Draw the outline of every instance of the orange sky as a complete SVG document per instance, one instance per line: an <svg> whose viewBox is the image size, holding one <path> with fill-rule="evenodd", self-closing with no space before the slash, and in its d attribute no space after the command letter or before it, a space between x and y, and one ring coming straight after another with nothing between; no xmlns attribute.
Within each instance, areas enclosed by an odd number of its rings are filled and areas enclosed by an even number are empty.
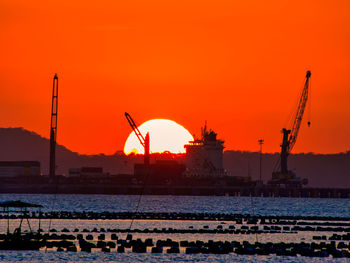
<svg viewBox="0 0 350 263"><path fill-rule="evenodd" d="M110 154L122 149L130 128L124 116L125 111L129 112L139 124L152 118L165 118L173 120L187 128L190 132L198 135L205 120L226 142L226 149L257 151L259 138L265 139L264 151L271 152L279 151L281 131L295 105L303 83L306 70L312 71L311 127L307 128L304 121L294 152L309 152L332 153L350 150L350 0L304 0L282 1L278 0L214 1L195 0L67 1L36 1L0 0L0 127L23 127L49 138L52 79L55 72L59 75L58 143L80 153L101 153Z"/></svg>

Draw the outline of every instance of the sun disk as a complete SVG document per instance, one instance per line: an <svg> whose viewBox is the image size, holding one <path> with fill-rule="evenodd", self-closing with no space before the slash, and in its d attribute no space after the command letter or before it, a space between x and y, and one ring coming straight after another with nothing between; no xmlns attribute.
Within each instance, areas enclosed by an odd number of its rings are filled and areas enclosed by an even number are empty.
<svg viewBox="0 0 350 263"><path fill-rule="evenodd" d="M184 145L193 140L193 136L181 125L173 121L165 119L154 119L146 122L139 126L138 128L144 137L148 131L149 132L150 138L150 153L161 153L167 151L174 153L184 153L185 151ZM131 132L126 141L124 148L124 153L127 154L133 153L144 154L144 148L140 143L134 132Z"/></svg>

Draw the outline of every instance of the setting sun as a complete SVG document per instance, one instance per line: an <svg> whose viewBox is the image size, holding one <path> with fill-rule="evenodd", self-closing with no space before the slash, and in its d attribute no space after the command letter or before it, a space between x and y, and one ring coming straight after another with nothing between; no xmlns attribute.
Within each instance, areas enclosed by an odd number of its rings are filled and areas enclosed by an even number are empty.
<svg viewBox="0 0 350 263"><path fill-rule="evenodd" d="M173 121L165 119L154 119L146 122L139 126L138 128L144 137L148 131L150 135L150 153L160 153L166 151L173 153L184 153L185 151L184 145L193 140L192 136L184 127L177 123ZM142 154L144 153L144 149L137 138L134 132L131 132L126 141L124 148L124 153L127 154L133 153Z"/></svg>

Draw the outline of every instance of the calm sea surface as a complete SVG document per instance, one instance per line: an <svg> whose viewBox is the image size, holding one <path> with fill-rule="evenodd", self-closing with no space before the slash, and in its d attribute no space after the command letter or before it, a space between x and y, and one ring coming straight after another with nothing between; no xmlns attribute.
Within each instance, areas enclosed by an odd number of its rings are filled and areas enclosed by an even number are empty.
<svg viewBox="0 0 350 263"><path fill-rule="evenodd" d="M350 199L285 198L260 198L215 196L205 197L183 196L142 196L138 212L179 212L256 214L265 215L316 216L350 217ZM38 261L47 262L51 261L80 262L92 261L101 262L228 262L245 262L249 261L258 262L346 262L346 259L291 257L284 257L272 255L266 256L241 256L236 254L220 255L188 255L183 253L177 254L165 254L157 255L149 253L144 254L130 253L120 254L115 252L105 253L98 251L90 253L80 252L74 253L70 252L40 251L0 251L0 262L19 262ZM50 195L0 194L0 201L19 200L43 205L45 211L88 211L101 212L105 211L116 212L135 211L140 196L85 195ZM255 242L255 235L185 234L141 234L134 234L135 238L153 238L153 240L170 238L177 241L184 240L199 240L206 241L211 240L244 241ZM52 227L59 231L64 228L71 230L78 228L128 228L130 220L60 220L56 219L51 221ZM155 228L169 227L186 229L190 227L201 228L205 225L211 228L216 228L218 224L222 224L225 229L233 222L198 221L144 220L136 220L132 228ZM259 242L301 242L299 241L312 242L312 237L315 233L304 232L296 234L289 234L259 235ZM6 231L7 220L0 220L0 233ZM49 220L42 220L41 225L45 232L48 228ZM11 224L11 229L15 228L18 221L14 220ZM36 229L38 223L34 219L31 226ZM121 238L125 238L120 234Z"/></svg>
<svg viewBox="0 0 350 263"><path fill-rule="evenodd" d="M247 197L215 196L142 196L138 212L175 212L214 213L229 213L271 215L308 216L322 216L345 217L350 217L350 199L332 199L310 198L273 198L257 197L253 198ZM107 211L124 212L128 211L133 212L136 208L139 196L87 195L54 195L34 194L30 195L26 194L0 194L0 202L10 200L20 200L39 204L43 205L45 211L89 211L100 212Z"/></svg>

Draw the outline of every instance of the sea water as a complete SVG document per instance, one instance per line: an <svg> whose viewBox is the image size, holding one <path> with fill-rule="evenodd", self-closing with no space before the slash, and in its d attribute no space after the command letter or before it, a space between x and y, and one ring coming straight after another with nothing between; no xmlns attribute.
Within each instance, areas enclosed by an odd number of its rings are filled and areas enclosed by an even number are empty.
<svg viewBox="0 0 350 263"><path fill-rule="evenodd" d="M0 194L0 201L19 200L43 205L43 211L55 211L134 212L140 199L138 211L143 212L222 213L288 216L311 216L344 217L350 218L350 199L294 198L260 198L221 196L148 196L130 196L96 195L84 195ZM60 261L73 262L84 262L88 261L105 262L243 262L251 261L258 262L345 262L346 259L295 257L285 257L272 255L266 256L258 256L238 255L233 253L226 255L205 255L201 254L189 255L184 253L176 254L169 254L165 253L158 255L148 253L140 254L127 252L122 254L116 252L106 253L96 251L91 253L81 252L59 252L41 250L43 251L0 251L0 262L26 262L31 261L56 262ZM51 222L51 227L60 230L66 227L72 231L75 228L127 228L131 220L81 220L55 219L51 221L47 219L41 221L41 227L46 231ZM139 238L144 239L148 237L153 238L153 240L171 238L175 240L217 240L240 241L245 240L255 243L256 235L202 234L133 234ZM180 228L185 229L191 227L198 229L205 225L212 229L221 223L225 229L233 222L153 220L135 220L133 228ZM301 242L312 242L312 235L317 233L301 232L297 234L280 234L268 235L262 234L258 235L259 241L264 242ZM6 232L7 220L3 219L0 222L0 232ZM33 229L37 228L38 220L31 220ZM10 226L12 230L18 223L18 220L13 220ZM123 238L123 234L117 234Z"/></svg>
<svg viewBox="0 0 350 263"><path fill-rule="evenodd" d="M170 212L193 213L228 213L265 215L290 216L314 216L337 217L346 217L350 218L350 199L303 198L265 197L244 197L222 196L165 196L142 196L139 206L138 212ZM19 200L32 203L40 204L44 206L43 211L88 211L101 212L105 211L114 212L134 212L137 206L140 197L136 195L71 195L65 194L59 195L37 194L0 194L0 202L11 200Z"/></svg>

